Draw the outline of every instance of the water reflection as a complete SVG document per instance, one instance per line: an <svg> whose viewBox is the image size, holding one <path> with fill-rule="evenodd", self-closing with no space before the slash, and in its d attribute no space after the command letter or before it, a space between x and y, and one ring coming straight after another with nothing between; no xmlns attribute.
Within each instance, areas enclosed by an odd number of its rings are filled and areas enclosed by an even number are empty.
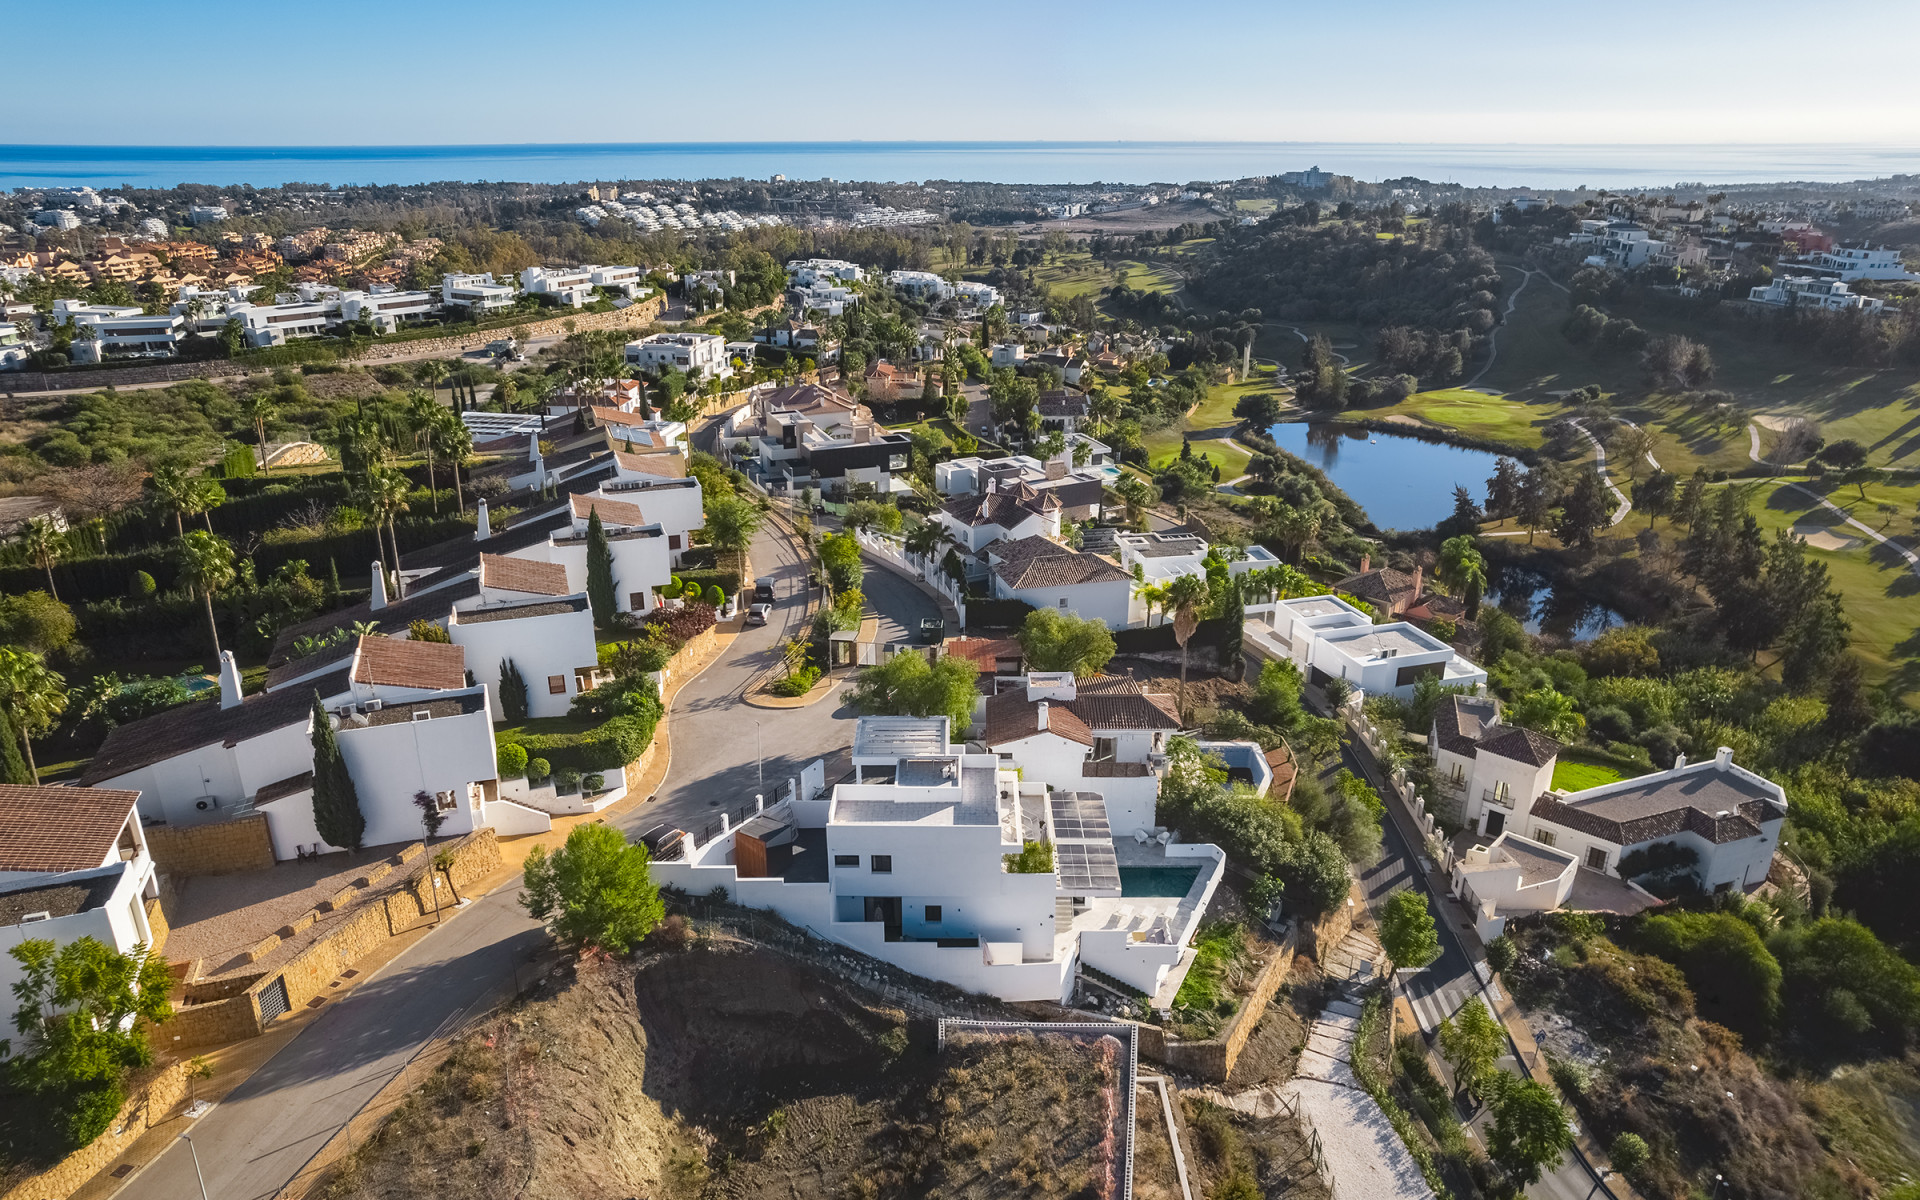
<svg viewBox="0 0 1920 1200"><path fill-rule="evenodd" d="M1488 600L1518 618L1529 633L1550 635L1573 641L1590 640L1608 628L1626 624L1626 618L1617 611L1569 589L1553 586L1544 573L1525 567L1511 565L1492 568L1486 594Z"/></svg>
<svg viewBox="0 0 1920 1200"><path fill-rule="evenodd" d="M1289 422L1271 426L1269 433L1280 447L1319 468L1366 511L1373 523L1381 529L1413 530L1431 528L1452 511L1454 487L1465 486L1477 501L1484 498L1485 481L1493 474L1496 454L1341 424Z"/></svg>

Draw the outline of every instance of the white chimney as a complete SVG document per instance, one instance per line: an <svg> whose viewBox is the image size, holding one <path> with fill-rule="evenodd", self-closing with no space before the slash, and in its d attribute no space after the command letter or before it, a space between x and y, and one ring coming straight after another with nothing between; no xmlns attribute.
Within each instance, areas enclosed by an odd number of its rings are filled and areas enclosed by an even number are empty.
<svg viewBox="0 0 1920 1200"><path fill-rule="evenodd" d="M477 501L477 520L475 540L487 540L491 535L489 514L487 500L483 497Z"/></svg>
<svg viewBox="0 0 1920 1200"><path fill-rule="evenodd" d="M1716 766L1721 769L1727 769L1731 764L1732 750L1728 747L1722 746L1716 750Z"/></svg>
<svg viewBox="0 0 1920 1200"><path fill-rule="evenodd" d="M539 444L539 436L538 432L529 434L530 442L527 454L530 462L537 465L542 462L542 457Z"/></svg>
<svg viewBox="0 0 1920 1200"><path fill-rule="evenodd" d="M1673 770L1677 770L1687 766L1687 755L1683 752L1678 752L1675 757Z"/></svg>
<svg viewBox="0 0 1920 1200"><path fill-rule="evenodd" d="M372 565L372 589L370 603L371 610L379 611L385 608L388 603L384 565L376 561Z"/></svg>
<svg viewBox="0 0 1920 1200"><path fill-rule="evenodd" d="M242 684L234 653L228 649L220 652L219 684L221 709L228 709L240 705L243 700Z"/></svg>
<svg viewBox="0 0 1920 1200"><path fill-rule="evenodd" d="M1036 722L1038 731L1046 731L1049 727L1049 721L1048 704L1043 701L1036 705Z"/></svg>

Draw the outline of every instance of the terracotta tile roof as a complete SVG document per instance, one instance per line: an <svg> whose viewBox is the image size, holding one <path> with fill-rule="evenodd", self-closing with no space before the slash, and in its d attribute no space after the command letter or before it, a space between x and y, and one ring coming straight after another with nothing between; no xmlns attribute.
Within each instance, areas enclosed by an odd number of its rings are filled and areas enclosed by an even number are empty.
<svg viewBox="0 0 1920 1200"><path fill-rule="evenodd" d="M1389 568L1378 568L1347 577L1334 585L1335 592L1353 595L1370 602L1379 601L1397 605L1404 599L1410 599L1414 590L1414 580L1411 575Z"/></svg>
<svg viewBox="0 0 1920 1200"><path fill-rule="evenodd" d="M768 392L761 398L761 409L765 412L790 411L802 413L827 409L836 409L846 412L856 412L860 407L857 401L818 384L806 383Z"/></svg>
<svg viewBox="0 0 1920 1200"><path fill-rule="evenodd" d="M637 472L663 478L685 478L689 476L685 461L678 453L628 453L615 448L614 457L616 463L621 470Z"/></svg>
<svg viewBox="0 0 1920 1200"><path fill-rule="evenodd" d="M1490 697L1473 697L1454 695L1435 712L1435 737L1439 747L1470 758L1475 754L1479 739L1494 722L1499 710L1498 701Z"/></svg>
<svg viewBox="0 0 1920 1200"><path fill-rule="evenodd" d="M0 870L60 872L97 868L110 860L116 840L139 796L139 791L94 788L0 785Z"/></svg>
<svg viewBox="0 0 1920 1200"><path fill-rule="evenodd" d="M1063 548L1063 554L1038 556L1019 563L1003 563L994 569L996 576L1010 588L1064 587L1085 584L1123 582L1132 584L1132 577L1113 563L1096 555L1082 553Z"/></svg>
<svg viewBox="0 0 1920 1200"><path fill-rule="evenodd" d="M981 740L991 746L1002 745L1041 733L1038 722L1038 703L1028 701L1024 691L1012 691L986 699L986 723ZM1093 743L1092 731L1063 701L1049 701L1047 732L1092 748Z"/></svg>
<svg viewBox="0 0 1920 1200"><path fill-rule="evenodd" d="M467 686L463 646L378 636L361 637L352 676L355 682L373 685L442 689L458 689Z"/></svg>
<svg viewBox="0 0 1920 1200"><path fill-rule="evenodd" d="M1069 703L1073 712L1091 729L1176 730L1182 727L1172 696L1142 694L1137 692L1133 694L1089 695L1083 693Z"/></svg>
<svg viewBox="0 0 1920 1200"><path fill-rule="evenodd" d="M615 500L595 495L574 494L571 498L572 514L577 519L586 519L597 510L604 525L639 526L649 524L638 505L627 501Z"/></svg>
<svg viewBox="0 0 1920 1200"><path fill-rule="evenodd" d="M443 620L456 601L477 595L479 586L470 559L459 565L464 575L446 586L414 591L405 599L392 601L383 609L373 610L370 601L364 600L353 606L322 615L283 629L277 635L269 661L276 664L286 662L294 642L304 636L324 636L362 621L373 622L381 630L402 630L416 619ZM508 534L496 534L496 540L506 540L519 534L521 527L516 525ZM544 529L546 522L528 522L528 530ZM466 551L474 545L468 537L460 548ZM416 552L414 557L417 561L425 552Z"/></svg>
<svg viewBox="0 0 1920 1200"><path fill-rule="evenodd" d="M82 775L81 783L89 786L217 742L230 747L292 724L307 725L315 691L324 699L346 692L350 686L349 671L343 669L300 686L248 697L242 704L224 710L214 698L188 702L141 720L118 726L111 732Z"/></svg>
<svg viewBox="0 0 1920 1200"><path fill-rule="evenodd" d="M993 638L964 637L949 639L942 648L950 656L964 658L975 663L982 672L990 674L996 670L997 664L1001 659L1018 659L1024 657L1024 650L1018 640L1013 638Z"/></svg>
<svg viewBox="0 0 1920 1200"><path fill-rule="evenodd" d="M1649 776L1643 784L1622 789L1616 785L1561 797L1548 792L1535 800L1531 815L1626 847L1690 831L1716 845L1760 835L1765 822L1781 820L1785 815L1770 791L1737 771L1710 768Z"/></svg>
<svg viewBox="0 0 1920 1200"><path fill-rule="evenodd" d="M596 425L604 426L622 426L637 427L644 424L652 418L647 415L610 406L590 406L589 411Z"/></svg>
<svg viewBox="0 0 1920 1200"><path fill-rule="evenodd" d="M1544 766L1552 762L1564 747L1555 739L1528 729L1498 725L1494 730L1481 738L1476 745L1478 749L1498 756L1537 767Z"/></svg>
<svg viewBox="0 0 1920 1200"><path fill-rule="evenodd" d="M479 557L480 582L482 587L530 594L555 596L572 594L573 590L568 584L566 570L563 564L536 561L531 559L482 553Z"/></svg>

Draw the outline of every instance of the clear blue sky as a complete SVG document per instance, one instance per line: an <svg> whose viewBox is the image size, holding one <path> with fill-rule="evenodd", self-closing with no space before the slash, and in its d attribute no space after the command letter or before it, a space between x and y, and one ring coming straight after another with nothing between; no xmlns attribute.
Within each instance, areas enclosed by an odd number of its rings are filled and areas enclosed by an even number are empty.
<svg viewBox="0 0 1920 1200"><path fill-rule="evenodd" d="M1529 5L1510 0L1375 0L1371 3L1018 3L736 2L720 3L348 0L322 5L210 0L190 7L98 0L24 38L8 60L0 143L277 145L565 142L1092 139L1609 143L1744 141L1920 144L1920 105L1903 64L1920 38L1920 2L1872 0L1813 6L1774 0Z"/></svg>

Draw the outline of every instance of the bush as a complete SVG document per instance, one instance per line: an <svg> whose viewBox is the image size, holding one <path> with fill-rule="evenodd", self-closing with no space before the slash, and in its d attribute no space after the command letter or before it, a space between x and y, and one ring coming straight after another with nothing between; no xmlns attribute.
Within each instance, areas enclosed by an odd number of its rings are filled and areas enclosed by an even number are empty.
<svg viewBox="0 0 1920 1200"><path fill-rule="evenodd" d="M136 570L133 577L132 586L130 590L131 596L136 599L149 599L156 594L157 586L155 579L150 573L144 570Z"/></svg>
<svg viewBox="0 0 1920 1200"><path fill-rule="evenodd" d="M1054 856L1052 843L1043 841L1028 840L1023 842L1023 849L1017 854L1002 856L1008 873L1029 874L1048 874L1054 870Z"/></svg>
<svg viewBox="0 0 1920 1200"><path fill-rule="evenodd" d="M717 609L725 605L727 597L723 589L716 585L711 585L706 588L704 595L705 603Z"/></svg>
<svg viewBox="0 0 1920 1200"><path fill-rule="evenodd" d="M1631 1132L1624 1132L1615 1139L1609 1151L1609 1157L1615 1170L1631 1179L1646 1166L1650 1159L1649 1147L1643 1138Z"/></svg>
<svg viewBox="0 0 1920 1200"><path fill-rule="evenodd" d="M606 790L604 774L593 772L583 776L580 783L583 792L589 794L596 793Z"/></svg>
<svg viewBox="0 0 1920 1200"><path fill-rule="evenodd" d="M528 761L526 768L528 780L546 780L552 775L552 769L548 760L544 758L534 758Z"/></svg>
<svg viewBox="0 0 1920 1200"><path fill-rule="evenodd" d="M786 678L776 681L768 686L768 691L777 696L794 698L806 695L818 680L821 673L818 667L804 666Z"/></svg>
<svg viewBox="0 0 1920 1200"><path fill-rule="evenodd" d="M497 752L498 770L502 778L516 778L522 776L529 768L529 757L527 752L521 745L506 743L499 746Z"/></svg>
<svg viewBox="0 0 1920 1200"><path fill-rule="evenodd" d="M1782 969L1751 924L1728 912L1680 913L1650 917L1640 928L1644 948L1681 968L1694 994L1700 1013L1754 1040L1765 1040L1779 1009Z"/></svg>
<svg viewBox="0 0 1920 1200"><path fill-rule="evenodd" d="M1518 950L1509 936L1502 934L1486 944L1486 954L1489 967L1498 974L1512 969L1518 959Z"/></svg>
<svg viewBox="0 0 1920 1200"><path fill-rule="evenodd" d="M579 791L581 780L581 774L577 769L570 767L565 767L555 770L553 777L557 792L564 794L571 794Z"/></svg>

